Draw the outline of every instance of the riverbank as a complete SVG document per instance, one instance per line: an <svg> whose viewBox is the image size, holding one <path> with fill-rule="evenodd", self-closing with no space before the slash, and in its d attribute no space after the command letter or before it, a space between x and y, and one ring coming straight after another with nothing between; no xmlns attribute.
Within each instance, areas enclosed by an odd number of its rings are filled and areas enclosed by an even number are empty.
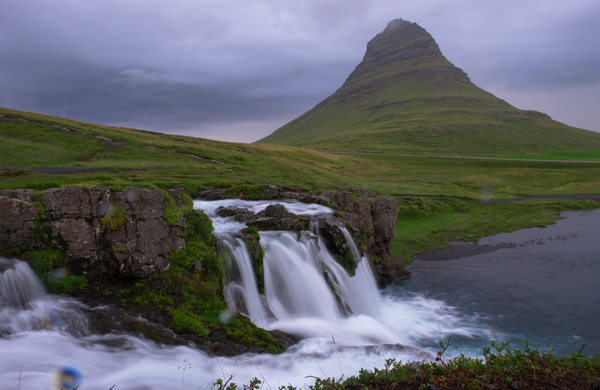
<svg viewBox="0 0 600 390"><path fill-rule="evenodd" d="M460 246L450 246L451 242L473 243L484 237L531 227L542 227L553 224L559 219L561 211L594 209L600 207L600 203L596 201L597 197L577 194L571 200L566 196L559 201L553 197L546 199L540 197L517 199L508 201L483 203L471 200L446 197L433 198L427 197L404 197L395 199L401 209L396 225L396 234L392 241L392 255L398 257L405 264L409 264L416 258L424 258L440 256L444 258L454 258L470 253L482 253L494 248L468 245Z"/></svg>

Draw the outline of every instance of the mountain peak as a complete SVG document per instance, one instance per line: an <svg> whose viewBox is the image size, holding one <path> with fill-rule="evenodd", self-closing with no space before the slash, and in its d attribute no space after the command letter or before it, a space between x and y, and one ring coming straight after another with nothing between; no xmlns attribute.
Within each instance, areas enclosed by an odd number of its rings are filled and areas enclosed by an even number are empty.
<svg viewBox="0 0 600 390"><path fill-rule="evenodd" d="M467 75L461 70L457 68L444 57L433 37L423 28L417 24L400 19L395 19L388 23L387 27L368 42L366 52L363 59L346 80L347 85L367 74L371 78L379 76L385 77L396 76L401 73L435 67L441 67L449 69L458 77L470 82Z"/></svg>
<svg viewBox="0 0 600 390"><path fill-rule="evenodd" d="M365 56L339 89L312 109L258 142L292 145L327 151L424 154L473 156L477 155L498 156L541 151L584 148L592 144L600 146L600 135L587 131L571 128L538 113L519 110L473 84L467 74L446 59L432 36L417 24L398 18L388 23L385 29L368 42Z"/></svg>

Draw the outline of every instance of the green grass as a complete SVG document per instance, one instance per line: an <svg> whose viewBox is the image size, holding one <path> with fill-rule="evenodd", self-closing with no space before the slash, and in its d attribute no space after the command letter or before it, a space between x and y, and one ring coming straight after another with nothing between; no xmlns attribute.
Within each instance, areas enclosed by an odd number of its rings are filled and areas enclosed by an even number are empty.
<svg viewBox="0 0 600 390"><path fill-rule="evenodd" d="M13 121L6 123L0 123L0 143L2 147L2 153L0 153L0 166L5 167L57 166L68 164L75 162L80 158L94 153L104 149L104 145L101 141L64 132L36 123L28 123L17 121Z"/></svg>
<svg viewBox="0 0 600 390"><path fill-rule="evenodd" d="M0 189L13 188L31 188L40 190L68 185L105 186L118 190L130 185L166 189L182 183L194 194L209 187L233 187L234 192L246 197L252 197L268 184L284 187L299 187L317 192L343 185L367 187L382 195L400 194L411 195L442 195L480 199L489 191L493 198L508 198L521 195L538 195L578 193L600 193L600 164L547 162L443 159L377 155L339 155L292 147L275 145L228 143L90 124L59 118L4 109L0 109L0 113L12 118L26 118L29 122L8 122L19 124L19 134L27 139L29 132L36 134L41 130L55 132L57 137L48 137L36 144L40 154L27 160L1 145L3 164L0 168L27 168L33 166L56 166L82 168L95 168L96 172L62 175L45 174L32 171L20 171L19 175L0 171ZM45 125L59 125L73 130L105 137L128 144L115 153L99 154L88 162L78 162L83 150L92 154L98 152L95 139L62 132ZM53 150L65 150L59 164L44 162L44 154L51 155ZM62 138L65 134L91 146L83 147L78 143L64 143ZM188 154L200 156L203 160L188 156ZM2 122L0 128L4 129L6 122Z"/></svg>
<svg viewBox="0 0 600 390"><path fill-rule="evenodd" d="M513 203L479 204L475 202L449 198L444 198L440 200L425 198L407 198L396 200L400 208L400 212L396 225L396 233L392 241L392 255L400 257L406 265L412 261L412 256L420 252L447 247L450 241L476 241L483 237L530 227L543 227L552 223L560 217L560 211L599 208L600 204L592 201L548 201L532 200Z"/></svg>

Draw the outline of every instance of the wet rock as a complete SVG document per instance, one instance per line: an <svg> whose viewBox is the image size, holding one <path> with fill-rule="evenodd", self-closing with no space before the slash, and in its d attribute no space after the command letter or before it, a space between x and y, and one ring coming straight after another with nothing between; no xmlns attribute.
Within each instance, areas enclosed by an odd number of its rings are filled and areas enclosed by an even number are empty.
<svg viewBox="0 0 600 390"><path fill-rule="evenodd" d="M218 200L225 199L228 197L226 191L218 189L209 188L207 190L199 192L198 197L199 199L208 200Z"/></svg>
<svg viewBox="0 0 600 390"><path fill-rule="evenodd" d="M357 264L350 247L341 227L344 223L344 221L338 218L331 216L327 216L319 221L319 230L326 243L328 248L334 255L338 263L347 271L350 276L354 276L356 270Z"/></svg>
<svg viewBox="0 0 600 390"><path fill-rule="evenodd" d="M393 259L391 255L391 240L395 234L395 226L399 210L395 202L390 199L379 198L370 190L362 188L351 188L347 186L340 186L338 191L332 190L323 192L320 196L329 200L331 208L337 208L342 211L341 215L361 252L368 254L374 266L374 270L382 286L395 279L404 279L410 276L400 261Z"/></svg>
<svg viewBox="0 0 600 390"><path fill-rule="evenodd" d="M247 226L253 226L260 230L295 230L297 231L308 230L310 223L310 217L306 216L301 216L288 212L284 206L280 204L271 204L264 210L256 214L256 220L247 222Z"/></svg>
<svg viewBox="0 0 600 390"><path fill-rule="evenodd" d="M270 205L264 210L256 214L257 218L281 218L285 217L289 213L283 204L273 204L271 205Z"/></svg>
<svg viewBox="0 0 600 390"><path fill-rule="evenodd" d="M255 219L255 213L247 209L234 206L230 206L224 207L222 206L217 209L217 214L222 217L235 217L235 220L241 222L247 222Z"/></svg>

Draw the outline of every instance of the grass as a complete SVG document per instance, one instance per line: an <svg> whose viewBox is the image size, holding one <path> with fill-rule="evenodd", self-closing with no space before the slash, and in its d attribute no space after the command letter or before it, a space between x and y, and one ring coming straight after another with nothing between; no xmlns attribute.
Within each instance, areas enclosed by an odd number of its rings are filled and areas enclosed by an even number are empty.
<svg viewBox="0 0 600 390"><path fill-rule="evenodd" d="M489 188L493 198L506 198L522 195L533 195L579 193L600 193L600 165L577 163L443 159L374 155L339 155L286 146L228 143L90 124L59 118L4 109L0 109L0 113L19 124L18 132L13 128L5 130L6 122L0 123L2 131L11 133L12 138L43 131L48 133L37 145L37 154L25 159L2 146L2 169L25 169L35 166L94 170L63 175L49 174L26 169L16 176L8 171L1 171L0 189L13 188L31 188L39 190L68 185L105 186L118 190L130 185L166 189L183 183L193 193L211 187L233 188L243 196L252 196L268 183L283 188L299 187L317 192L343 185L367 187L382 195L400 194L411 195L442 195L482 199L482 188ZM116 152L100 154L85 162L78 161L82 155L81 150L91 154L98 153L95 137L76 136L75 132L84 132L128 144ZM62 136L80 137L83 144L91 143L93 147L85 149L78 143L63 143ZM50 155L60 148L66 150L61 159L44 160L46 154ZM51 127L55 125L70 128L72 132L67 134ZM15 119L25 119L29 122L21 122Z"/></svg>
<svg viewBox="0 0 600 390"><path fill-rule="evenodd" d="M401 258L406 265L412 261L412 256L420 252L447 247L450 241L476 241L483 237L532 227L543 227L552 223L560 217L560 211L599 208L600 204L593 201L545 201L535 200L512 203L481 204L471 201L465 201L453 198L444 198L440 200L425 198L407 198L396 200L400 208L400 212L396 225L396 233L392 241L392 255Z"/></svg>

